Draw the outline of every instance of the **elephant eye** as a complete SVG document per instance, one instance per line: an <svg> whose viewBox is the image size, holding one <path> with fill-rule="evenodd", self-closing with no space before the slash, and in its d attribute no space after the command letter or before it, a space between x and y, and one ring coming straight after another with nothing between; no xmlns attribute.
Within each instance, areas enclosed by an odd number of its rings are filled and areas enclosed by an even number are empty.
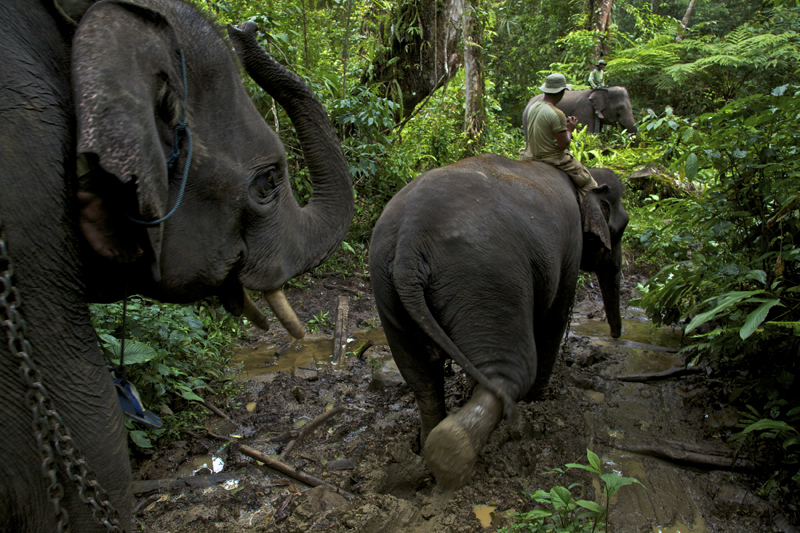
<svg viewBox="0 0 800 533"><path fill-rule="evenodd" d="M276 167L268 167L258 171L250 185L250 195L256 202L264 204L271 200L277 191L278 174Z"/></svg>

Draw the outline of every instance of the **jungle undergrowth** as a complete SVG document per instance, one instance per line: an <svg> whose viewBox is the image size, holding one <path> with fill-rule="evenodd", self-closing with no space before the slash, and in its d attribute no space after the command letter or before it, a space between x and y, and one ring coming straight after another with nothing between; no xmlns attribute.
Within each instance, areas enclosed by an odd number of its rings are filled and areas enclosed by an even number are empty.
<svg viewBox="0 0 800 533"><path fill-rule="evenodd" d="M574 498L572 491L584 487L579 483L574 483L567 486L554 486L548 491L540 489L530 493L522 493L540 506L526 512L516 512L509 515L513 523L509 526L498 529L498 533L510 533L515 532L538 533L558 532L563 533L592 533L604 531L608 533L609 527L607 520L611 499L621 487L632 484L643 486L636 478L619 476L613 472L602 474L600 458L594 453L587 449L588 465L569 463L565 465L567 469L576 468L588 471L598 476L602 487L602 503ZM548 473L557 473L562 475L566 472L559 467Z"/></svg>

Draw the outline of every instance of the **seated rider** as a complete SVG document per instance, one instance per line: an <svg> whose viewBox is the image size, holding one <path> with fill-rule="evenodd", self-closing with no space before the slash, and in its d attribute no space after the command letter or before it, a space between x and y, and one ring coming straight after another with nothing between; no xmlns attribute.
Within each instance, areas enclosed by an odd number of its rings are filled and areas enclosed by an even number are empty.
<svg viewBox="0 0 800 533"><path fill-rule="evenodd" d="M571 134L577 124L577 118L573 116L567 117L556 106L564 96L566 90L572 90L563 74L555 73L547 76L546 81L540 88L545 94L543 100L535 103L528 108L527 123L523 125L528 133L526 147L519 159L525 161L541 161L549 164L566 173L571 179L578 191L581 204L586 193L597 185L587 168L570 154L568 150L571 140Z"/></svg>
<svg viewBox="0 0 800 533"><path fill-rule="evenodd" d="M602 59L598 61L596 66L590 73L588 80L588 82L592 90L593 90L605 87L604 82L604 69L606 62Z"/></svg>

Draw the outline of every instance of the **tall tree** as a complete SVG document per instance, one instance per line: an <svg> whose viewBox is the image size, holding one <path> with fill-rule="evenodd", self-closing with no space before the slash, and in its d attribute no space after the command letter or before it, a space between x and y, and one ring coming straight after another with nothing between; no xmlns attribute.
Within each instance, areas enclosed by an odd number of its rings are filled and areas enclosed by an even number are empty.
<svg viewBox="0 0 800 533"><path fill-rule="evenodd" d="M388 20L380 21L380 37L383 46L360 80L363 84L378 82L383 85L387 94L402 105L402 117L408 117L417 105L454 76L461 61L457 48L459 40L463 10L462 0L400 0Z"/></svg>
<svg viewBox="0 0 800 533"><path fill-rule="evenodd" d="M478 0L467 0L462 17L463 23L464 62L465 74L465 131L469 140L474 141L479 140L484 126L484 72L482 60L482 25L476 11Z"/></svg>
<svg viewBox="0 0 800 533"><path fill-rule="evenodd" d="M591 15L591 29L598 31L600 35L600 41L596 47L594 59L598 59L602 56L607 55L609 51L606 42L607 33L611 22L611 18L614 0L589 0L589 7Z"/></svg>

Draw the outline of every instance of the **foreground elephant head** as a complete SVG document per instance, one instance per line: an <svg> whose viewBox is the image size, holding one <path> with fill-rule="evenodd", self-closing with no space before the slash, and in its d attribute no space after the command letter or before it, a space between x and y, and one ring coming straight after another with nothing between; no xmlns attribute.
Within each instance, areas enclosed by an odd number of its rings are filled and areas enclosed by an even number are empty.
<svg viewBox="0 0 800 533"><path fill-rule="evenodd" d="M596 90L566 91L562 100L555 106L568 116L576 116L580 125L586 126L589 132L598 133L600 124L611 126L621 125L629 133L634 134L638 131L629 96L625 87L612 86L607 88ZM539 94L531 99L523 112L523 130L526 130L528 108L535 102L542 100L543 95ZM525 131L526 140L527 142L527 131Z"/></svg>
<svg viewBox="0 0 800 533"><path fill-rule="evenodd" d="M629 218L621 203L622 186L613 172L599 168L591 171L599 186L586 194L581 214L573 185L568 176L545 163L516 161L486 153L426 173L413 180L390 201L376 225L370 247L370 270L377 307L398 368L414 392L420 412L422 441L427 464L440 484L458 487L468 481L482 447L504 413L510 414L516 401L542 393L547 386L569 319L580 268L598 274L612 337L621 334L619 296L622 259L621 239ZM478 383L470 401L455 414L446 415L443 364L449 357Z"/></svg>
<svg viewBox="0 0 800 533"><path fill-rule="evenodd" d="M284 107L295 125L312 178L314 197L302 209L294 199L287 170L285 149L249 100L231 50L212 25L188 4L175 0L108 0L95 3L83 0L10 0L0 4L0 51L5 59L0 75L0 232L0 274L13 268L13 291L4 280L0 288L8 305L0 305L4 331L15 336L14 345L0 344L0 393L5 403L0 415L0 531L55 531L67 515L72 531L106 531L78 496L75 483L64 474L65 455L58 452L44 472L64 488L62 498L47 498L61 491L42 476L42 457L59 437L40 425L33 429L29 391L49 391L38 412L57 411L93 473L80 476L86 482L96 479L106 492L87 494L96 501L111 505L98 515L117 518L120 529L130 529L130 471L122 413L92 327L87 302L115 300L136 292L168 301L186 302L217 294L233 312L243 312L266 325L242 288L276 292L284 282L324 261L340 245L352 217L353 197L348 167L330 121L310 89L264 53L257 43L254 24L228 29L237 52L250 75ZM270 301L296 336L303 331L278 291ZM38 367L31 381L20 378L20 362Z"/></svg>

